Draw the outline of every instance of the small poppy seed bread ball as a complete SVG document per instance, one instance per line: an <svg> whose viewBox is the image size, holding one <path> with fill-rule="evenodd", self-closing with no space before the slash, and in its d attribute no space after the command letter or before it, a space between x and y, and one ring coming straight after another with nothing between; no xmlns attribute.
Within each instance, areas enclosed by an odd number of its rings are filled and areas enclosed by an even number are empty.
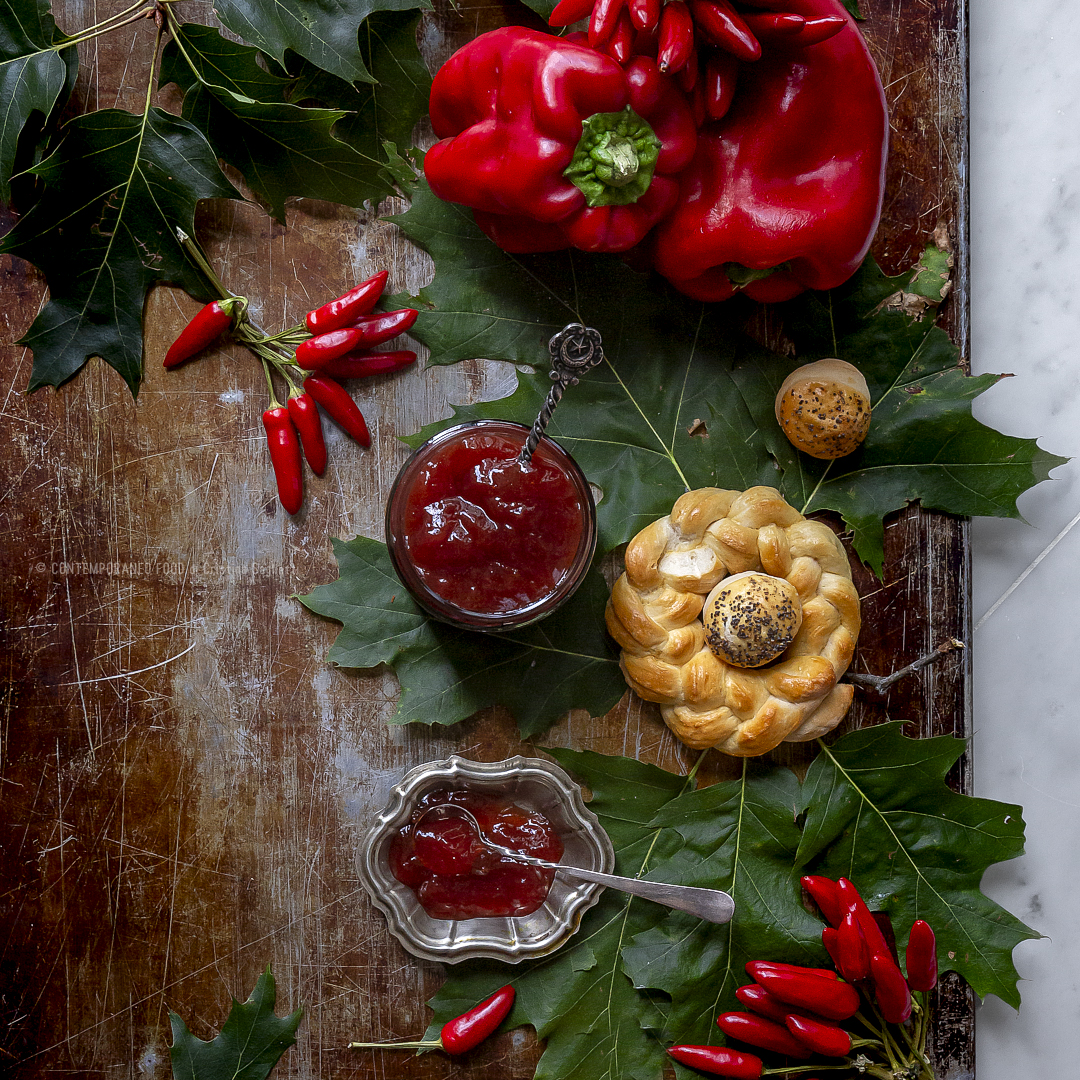
<svg viewBox="0 0 1080 1080"><path fill-rule="evenodd" d="M794 639L802 624L802 606L797 588L786 580L760 572L748 571L724 579L708 594L702 613L706 644L713 653L730 664L742 668L757 668L770 662L783 653Z"/></svg>
<svg viewBox="0 0 1080 1080"><path fill-rule="evenodd" d="M866 380L856 367L839 359L827 358L799 367L786 378L775 399L775 412L778 423L789 441L798 449L815 458L826 460L837 459L852 454L867 436L871 418L871 404Z"/></svg>

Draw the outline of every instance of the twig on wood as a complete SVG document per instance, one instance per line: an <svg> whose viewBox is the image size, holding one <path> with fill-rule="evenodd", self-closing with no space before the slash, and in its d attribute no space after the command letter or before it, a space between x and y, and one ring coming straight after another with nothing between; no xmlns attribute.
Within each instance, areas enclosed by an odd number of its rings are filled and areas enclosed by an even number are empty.
<svg viewBox="0 0 1080 1080"><path fill-rule="evenodd" d="M917 672L935 662L949 653L966 647L963 642L955 638L948 638L933 651L910 664L885 676L879 676L862 673L848 673L847 679L856 685L863 686L879 694L883 694L903 676Z"/></svg>

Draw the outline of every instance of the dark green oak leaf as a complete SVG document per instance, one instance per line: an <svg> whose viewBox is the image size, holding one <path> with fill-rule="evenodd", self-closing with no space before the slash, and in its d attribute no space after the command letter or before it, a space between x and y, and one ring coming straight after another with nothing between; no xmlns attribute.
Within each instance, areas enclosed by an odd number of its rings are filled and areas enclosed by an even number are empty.
<svg viewBox="0 0 1080 1080"><path fill-rule="evenodd" d="M503 705L512 710L524 738L534 735L574 707L585 708L600 716L616 704L625 691L616 650L604 628L603 612L608 589L595 568L569 603L542 622L520 630L494 635L459 631L430 619L417 607L395 574L384 544L360 536L348 542L334 541L340 578L299 598L312 611L342 622L343 628L330 651L328 660L348 668L372 668L384 662L393 668L403 691L393 723L454 724L491 705Z"/></svg>
<svg viewBox="0 0 1080 1080"><path fill-rule="evenodd" d="M427 10L431 8L430 0L323 0L308 4L283 3L278 0L216 0L215 10L224 25L244 40L270 56L282 66L286 65L286 51L291 50L317 67L351 83L375 81L358 46L358 31L362 23L375 11L392 11Z"/></svg>
<svg viewBox="0 0 1080 1080"><path fill-rule="evenodd" d="M359 34L361 54L376 83L356 86L342 80L293 55L288 56L290 83L288 99L298 104L314 103L347 113L334 129L334 135L371 159L385 160L387 143L403 149L412 145L414 127L427 114L431 79L417 44L417 32L421 16L411 11L398 12L375 12L363 24Z"/></svg>
<svg viewBox="0 0 1080 1080"><path fill-rule="evenodd" d="M302 1007L285 1017L275 1016L276 988L271 971L268 967L260 976L250 997L242 1004L233 999L229 1015L220 1033L211 1041L203 1041L192 1035L181 1017L169 1011L173 1040L170 1051L173 1080L265 1080L284 1052L295 1043L295 1034L303 1015Z"/></svg>
<svg viewBox="0 0 1080 1080"><path fill-rule="evenodd" d="M78 64L76 48L58 49L65 36L59 31L46 3L41 0L0 0L0 99L4 104L0 120L0 202L7 203L11 200L11 177L25 156L27 140L35 141L45 123L62 107L70 92Z"/></svg>
<svg viewBox="0 0 1080 1080"><path fill-rule="evenodd" d="M806 816L796 864L806 872L851 879L873 909L889 913L901 951L914 919L929 921L937 937L940 971L958 971L980 996L993 993L1015 1007L1021 1003L1011 953L1018 942L1040 936L979 891L979 883L990 864L1018 857L1023 851L1024 827L1021 807L955 794L945 784L945 775L965 750L965 741L949 737L905 739L897 722L852 732L820 752L808 772L797 809Z"/></svg>
<svg viewBox="0 0 1080 1080"><path fill-rule="evenodd" d="M882 305L914 276L887 277L869 260L847 284L826 294L807 294L784 307L785 329L796 345L797 360L748 356L732 372L764 443L781 466L780 490L803 514L825 509L838 511L853 530L855 552L881 576L884 554L883 517L917 499L926 508L964 515L1019 517L1016 498L1067 460L1040 449L1035 440L1012 438L983 425L972 417L971 401L1002 378L996 375L968 376L959 368L959 352L939 327ZM867 379L872 403L872 420L867 440L855 453L833 462L819 461L794 449L774 420L774 398L784 378L795 366L834 355L857 365Z"/></svg>
<svg viewBox="0 0 1080 1080"><path fill-rule="evenodd" d="M650 823L679 839L670 859L650 875L673 883L724 889L736 900L736 917L725 925L713 925L675 912L628 944L622 955L636 985L664 991L672 1000L661 1036L665 1042L703 1044L718 1042L715 1016L726 1009L739 1008L733 992L747 981L744 964L751 959L768 958L805 965L820 965L829 962L820 940L822 925L803 908L795 856L801 837L793 808L799 803L799 783L792 770L760 760L747 760L741 778L689 792L666 804Z"/></svg>
<svg viewBox="0 0 1080 1080"><path fill-rule="evenodd" d="M425 1037L436 1038L442 1025L510 981L516 988L515 1006L504 1027L531 1024L546 1044L534 1080L659 1080L666 1058L663 1047L647 1030L662 1027L665 1002L637 991L623 969L620 954L626 943L665 916L663 907L606 890L595 907L585 914L580 928L565 946L550 957L509 967L489 960L456 964L431 1004L435 1012ZM592 792L590 807L612 839L616 854L616 873L636 877L666 858L665 839L651 823L654 815L686 786L687 779L630 759L566 750L549 750L551 754Z"/></svg>
<svg viewBox="0 0 1080 1080"><path fill-rule="evenodd" d="M623 543L651 521L667 513L682 491L703 486L739 488L777 481L777 471L755 435L755 428L728 373L737 358L760 353L760 348L730 325L719 306L692 302L614 259L569 252L523 258L502 253L477 229L469 211L435 198L423 181L415 189L411 210L393 219L436 260L436 276L414 304L422 311L411 332L431 347L434 362L452 362L473 355L537 366L535 371L519 374L519 389L505 400L455 408L452 419L434 424L409 441L414 444L448 424L480 417L500 417L531 425L549 388L547 343L552 334L572 320L594 326L602 333L605 362L567 391L547 431L577 459L591 482L603 491L597 511L601 551ZM399 295L390 304L408 302Z"/></svg>
<svg viewBox="0 0 1080 1080"><path fill-rule="evenodd" d="M283 221L285 200L291 196L315 198L353 206L382 199L395 190L386 168L382 139L399 137L410 117L406 139L427 103L418 104L426 74L415 41L416 16L393 14L368 20L377 24L364 32L368 57L391 82L359 90L324 73L321 80L276 75L259 64L260 50L224 39L216 29L196 24L177 26L162 58L161 83L176 82L184 92L183 115L206 135L221 157L240 171L256 194L268 204L274 217ZM342 102L346 107L318 107L296 103L310 100L315 89Z"/></svg>
<svg viewBox="0 0 1080 1080"><path fill-rule="evenodd" d="M186 258L175 231L179 227L192 235L195 204L206 197L241 198L220 170L214 154L202 134L188 122L153 107L142 116L111 108L75 118L65 126L59 147L33 170L45 184L41 197L0 244L0 251L22 257L39 268L49 281L50 300L20 342L33 350L34 362L29 389L60 384L76 373L91 356L100 356L121 374L135 395L142 379L142 312L147 290L162 281L179 284L196 297L208 298L202 276Z"/></svg>
<svg viewBox="0 0 1080 1080"><path fill-rule="evenodd" d="M618 850L617 872L681 884L721 887L734 893L736 917L726 925L712 926L642 901L606 893L570 942L549 958L512 967L486 962L455 965L431 1004L435 1012L427 1037L435 1037L441 1025L511 980L518 999L505 1027L531 1023L547 1044L536 1076L554 1080L630 1077L659 1080L666 1063L657 1048L674 1042L719 1043L715 1015L734 1006L734 990L749 981L743 966L748 958L828 965L820 940L823 924L802 906L799 876L808 872L851 876L872 906L891 913L902 946L912 919L925 916L937 931L942 970L956 969L976 987L1016 1003L1016 977L1011 955L1016 942L1036 935L980 893L979 880L987 865L1019 855L1024 829L1018 808L950 793L941 779L964 747L956 739L907 740L897 723L847 734L821 751L803 785L784 767L747 760L742 778L692 791L686 779L625 758L549 750L595 796L590 804ZM981 950L976 960L967 934L978 926ZM926 896L928 887L949 900L944 907ZM880 815L889 828L876 828L866 819ZM681 1078L698 1075L677 1066Z"/></svg>

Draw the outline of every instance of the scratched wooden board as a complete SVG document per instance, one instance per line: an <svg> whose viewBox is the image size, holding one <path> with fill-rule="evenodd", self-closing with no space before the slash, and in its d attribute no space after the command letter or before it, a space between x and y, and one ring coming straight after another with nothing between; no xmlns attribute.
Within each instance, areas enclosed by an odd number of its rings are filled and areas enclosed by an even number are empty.
<svg viewBox="0 0 1080 1080"><path fill-rule="evenodd" d="M4 684L0 730L0 919L0 1074L16 1077L168 1077L168 1008L205 1038L220 1029L232 995L244 998L267 963L277 976L280 1007L306 1006L298 1041L274 1076L297 1077L529 1077L538 1051L528 1032L496 1040L460 1065L438 1055L349 1054L348 1039L402 1037L422 1031L443 969L403 953L358 885L356 843L393 783L412 765L454 752L492 761L524 749L507 714L495 709L454 728L389 728L397 687L391 674L334 671L322 659L336 631L290 598L335 576L329 538L377 534L388 485L407 452L396 437L448 413L447 402L498 396L510 385L504 368L479 361L372 381L356 390L375 437L369 452L332 436L329 472L308 486L304 512L290 520L277 505L260 422L265 401L262 373L243 349L228 347L170 374L159 359L197 305L179 291L159 289L147 304L147 381L136 406L117 375L97 360L63 389L23 396L32 363L25 349L4 344L0 601ZM892 152L884 224L874 252L892 272L910 265L940 220L958 249L958 288L946 306L945 323L966 353L966 15L962 0L863 0L864 28L892 105ZM423 285L431 264L377 214L297 200L282 228L255 206L205 205L198 230L227 283L252 299L260 323L281 326L378 268L389 267L394 291ZM858 574L866 618L855 669L883 674L969 628L967 532L963 522L910 509L888 521L884 582ZM968 732L969 666L962 652L896 685L884 700L859 693L849 726L901 718L919 735ZM572 714L540 741L638 757L683 770L691 755L667 733L653 707L629 698L602 720ZM83 49L76 107L140 109L151 65L155 28L145 22ZM942 993L934 1048L941 1078L973 1075L972 1002L955 984ZM16 340L44 301L44 284L31 267L3 258L3 342ZM433 63L503 14L488 6L461 8L460 20L432 16L426 36ZM69 33L121 7L70 0L54 10ZM191 3L185 16L212 22L209 5ZM959 790L970 790L966 758L952 777ZM168 89L157 100L175 111L179 102ZM804 765L804 748L779 758ZM731 766L716 756L712 778Z"/></svg>

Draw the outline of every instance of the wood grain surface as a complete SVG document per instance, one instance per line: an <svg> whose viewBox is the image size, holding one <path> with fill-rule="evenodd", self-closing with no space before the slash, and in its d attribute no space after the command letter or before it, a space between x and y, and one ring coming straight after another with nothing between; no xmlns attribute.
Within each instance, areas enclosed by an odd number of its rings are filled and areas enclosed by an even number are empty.
<svg viewBox="0 0 1080 1080"><path fill-rule="evenodd" d="M146 307L146 382L136 405L113 370L96 360L60 390L25 395L32 357L15 344L45 299L44 283L30 266L2 258L3 437L0 452L2 694L0 698L0 1076L167 1078L170 1007L208 1038L269 963L278 981L279 1008L306 1005L297 1046L286 1054L274 1077L530 1077L537 1050L529 1032L495 1040L461 1065L438 1055L349 1054L348 1040L405 1037L422 1031L443 971L402 951L360 887L356 870L357 840L407 768L452 752L494 761L524 749L508 716L494 709L454 728L388 728L397 690L392 673L336 671L323 661L337 625L311 616L292 596L335 577L330 537L379 536L384 496L408 450L396 438L448 413L448 402L499 396L510 386L506 367L481 360L372 380L355 390L375 437L368 452L331 434L328 474L308 484L304 510L291 520L277 504L260 418L265 399L262 372L245 350L230 346L168 374L159 358L198 305L176 289L154 290ZM965 135L965 12L960 0L862 0L864 29L891 101L892 149L885 219L874 251L893 272L911 264L939 221L958 251L958 288L946 306L947 326L966 353ZM283 228L254 204L203 204L197 230L228 286L252 299L257 322L282 326L379 268L389 268L391 289L417 289L431 275L430 262L379 216L399 203L360 211L296 199ZM968 629L968 551L964 523L912 509L888 520L884 581L859 572L865 623L854 670L885 674ZM969 666L958 651L879 698L860 692L848 725L908 719L910 734L968 733ZM654 707L628 697L606 718L569 715L539 742L636 756L671 769L685 769L691 754L669 735ZM74 109L140 108L151 66L155 27L147 22L84 48ZM966 989L945 990L934 1050L943 1080L973 1076L972 1007ZM433 66L474 33L506 18L496 5L427 16L423 39ZM70 33L109 14L109 4L67 0L53 10ZM186 17L212 23L209 4L190 3ZM710 754L708 778L723 776L731 763ZM784 749L779 760L803 765L806 749ZM953 779L958 790L970 789L965 757ZM175 88L164 89L158 103L177 111Z"/></svg>

